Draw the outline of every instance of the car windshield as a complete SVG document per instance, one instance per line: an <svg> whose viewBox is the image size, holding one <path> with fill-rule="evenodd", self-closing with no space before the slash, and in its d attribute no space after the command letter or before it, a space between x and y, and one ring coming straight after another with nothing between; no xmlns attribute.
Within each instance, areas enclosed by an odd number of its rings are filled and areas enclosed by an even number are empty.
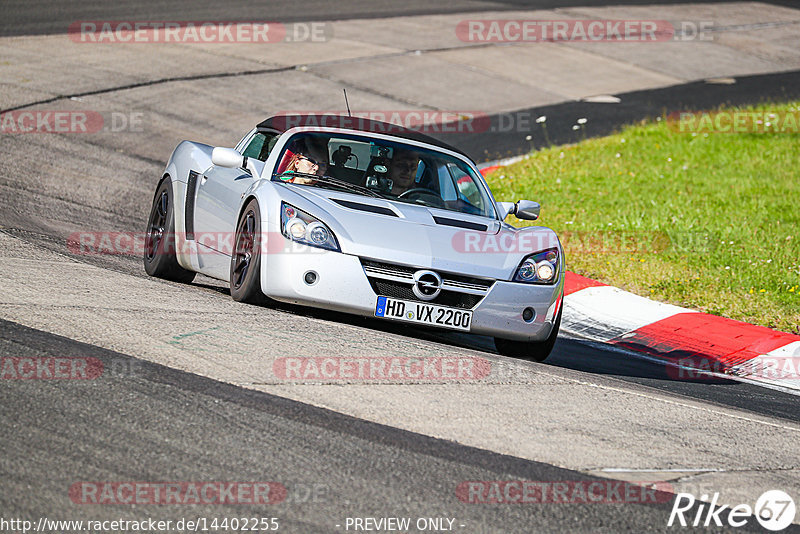
<svg viewBox="0 0 800 534"><path fill-rule="evenodd" d="M341 190L356 194L487 217L496 218L493 205L481 179L474 169L462 160L440 152L402 143L355 135L316 133L303 133L292 136L279 160L272 180L309 186Z"/></svg>

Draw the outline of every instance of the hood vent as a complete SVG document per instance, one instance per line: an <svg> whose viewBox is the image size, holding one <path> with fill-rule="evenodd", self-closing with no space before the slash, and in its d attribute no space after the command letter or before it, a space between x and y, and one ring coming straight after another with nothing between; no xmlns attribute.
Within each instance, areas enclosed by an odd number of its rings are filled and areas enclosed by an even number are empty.
<svg viewBox="0 0 800 534"><path fill-rule="evenodd" d="M396 213L390 209L385 207L365 204L339 199L332 199L331 200L347 208L379 214L390 216L397 217Z"/></svg>
<svg viewBox="0 0 800 534"><path fill-rule="evenodd" d="M434 216L433 218L437 224L451 226L473 230L483 231L487 231L488 226L472 222L442 217Z"/></svg>

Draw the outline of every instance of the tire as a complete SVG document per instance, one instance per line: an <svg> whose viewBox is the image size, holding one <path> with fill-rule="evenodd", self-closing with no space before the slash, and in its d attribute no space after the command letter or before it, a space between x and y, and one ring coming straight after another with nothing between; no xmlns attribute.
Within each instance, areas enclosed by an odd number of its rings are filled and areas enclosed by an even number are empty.
<svg viewBox="0 0 800 534"><path fill-rule="evenodd" d="M179 265L176 255L173 194L170 177L165 177L160 183L155 195L148 222L145 239L145 249L143 255L144 268L148 275L177 282L188 283L194 279L196 273L185 269Z"/></svg>
<svg viewBox="0 0 800 534"><path fill-rule="evenodd" d="M230 292L233 299L237 301L253 304L263 304L268 301L261 289L260 273L261 253L261 219L259 206L257 201L253 199L246 205L239 218L234 239L234 247L230 267Z"/></svg>
<svg viewBox="0 0 800 534"><path fill-rule="evenodd" d="M531 342L517 341L498 338L494 339L495 345L498 352L503 355L516 358L532 360L539 362L545 361L551 352L555 343L560 326L563 307L563 297L562 300L562 305L551 333L545 341Z"/></svg>

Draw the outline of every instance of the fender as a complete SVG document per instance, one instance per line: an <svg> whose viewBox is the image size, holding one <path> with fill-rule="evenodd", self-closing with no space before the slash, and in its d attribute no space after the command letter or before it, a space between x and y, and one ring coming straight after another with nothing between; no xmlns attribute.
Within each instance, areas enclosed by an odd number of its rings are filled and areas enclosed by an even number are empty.
<svg viewBox="0 0 800 534"><path fill-rule="evenodd" d="M557 290L545 316L545 322L550 324L547 336L555 325L556 319L563 303L565 280L565 256L564 251L557 233L548 227L540 226L527 226L529 227L516 228L516 235L520 243L525 241L524 237L537 235L531 242L538 243L539 250L544 250L548 248L556 248L559 250L558 265L558 273L557 280L555 284ZM531 250L529 251L521 251L516 255L518 260L515 271L524 258L537 251ZM529 339L529 341L536 341L536 339Z"/></svg>
<svg viewBox="0 0 800 534"><path fill-rule="evenodd" d="M254 199L258 204L262 235L267 232L267 240L271 239L271 234L275 231L269 219L270 210L268 208L271 198L275 193L271 191L265 191L270 185L263 187L265 181L262 180L251 185L245 192L237 213L237 221L240 220L245 208ZM260 280L262 293L266 294L266 278L268 275L269 254L262 248L260 256ZM260 240L261 244L265 242L262 237Z"/></svg>
<svg viewBox="0 0 800 534"><path fill-rule="evenodd" d="M168 176L172 183L174 224L175 232L176 258L179 264L186 269L197 271L199 267L195 242L186 240L186 222L187 196L190 179L190 172L201 174L211 166L211 152L214 148L208 145L184 140L175 148L166 165L163 175ZM196 189L192 192L190 200L193 204Z"/></svg>

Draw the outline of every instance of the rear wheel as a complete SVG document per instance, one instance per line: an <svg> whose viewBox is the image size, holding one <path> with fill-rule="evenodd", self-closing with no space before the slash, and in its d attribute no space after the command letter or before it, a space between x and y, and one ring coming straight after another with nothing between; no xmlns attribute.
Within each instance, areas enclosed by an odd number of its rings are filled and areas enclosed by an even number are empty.
<svg viewBox="0 0 800 534"><path fill-rule="evenodd" d="M555 343L560 326L563 307L563 299L562 305L557 316L552 332L546 340L533 342L516 341L499 338L494 339L495 345L498 352L503 355L516 358L533 360L539 362L544 361L550 354Z"/></svg>
<svg viewBox="0 0 800 534"><path fill-rule="evenodd" d="M265 303L267 300L261 289L260 274L261 250L261 220L259 207L255 198L247 204L239 219L234 240L234 250L231 258L230 273L230 292L233 300L254 304Z"/></svg>
<svg viewBox="0 0 800 534"><path fill-rule="evenodd" d="M143 259L145 271L151 276L179 282L188 283L194 279L196 273L185 269L179 265L176 256L175 234L174 227L174 205L172 195L171 180L167 176L161 182L155 195L149 218L146 232Z"/></svg>

